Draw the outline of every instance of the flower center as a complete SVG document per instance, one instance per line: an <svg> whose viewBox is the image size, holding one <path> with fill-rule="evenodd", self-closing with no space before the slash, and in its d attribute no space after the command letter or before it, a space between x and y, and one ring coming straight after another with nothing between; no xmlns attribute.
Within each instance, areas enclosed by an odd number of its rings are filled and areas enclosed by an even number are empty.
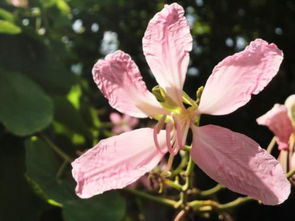
<svg viewBox="0 0 295 221"><path fill-rule="evenodd" d="M163 108L169 112L171 113L165 118L167 120L164 122L174 121L175 117L180 121L189 121L194 124L196 120L197 122L199 118L198 110L198 106L203 88L204 87L199 88L196 94L198 99L194 100L187 94L183 91L182 94L182 104L177 103L170 97L169 96L164 89L157 85L152 90L153 95L154 95ZM157 116L155 119L159 120L163 116Z"/></svg>
<svg viewBox="0 0 295 221"><path fill-rule="evenodd" d="M154 138L155 144L160 151L158 140L157 136L160 131L165 125L166 133L166 142L170 155L174 156L177 152L185 146L186 138L189 128L193 124L198 124L200 116L198 112L198 106L202 90L202 86L197 92L197 100L194 100L188 95L184 92L182 94L182 103L177 103L171 98L168 95L162 87L155 86L152 91L154 95L159 102L165 110L167 110L170 114L166 115L162 115L157 117L158 122L154 128Z"/></svg>

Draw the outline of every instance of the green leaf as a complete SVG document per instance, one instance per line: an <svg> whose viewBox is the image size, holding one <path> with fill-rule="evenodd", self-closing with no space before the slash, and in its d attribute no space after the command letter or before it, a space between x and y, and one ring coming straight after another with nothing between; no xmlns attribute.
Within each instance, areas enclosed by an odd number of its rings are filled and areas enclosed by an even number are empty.
<svg viewBox="0 0 295 221"><path fill-rule="evenodd" d="M116 221L122 220L125 213L125 202L118 192L108 192L102 195L97 196L90 199L81 199L76 196L74 191L75 185L73 178L67 176L70 171L66 171L63 178L58 178L57 174L62 163L47 145L48 144L35 137L30 139L26 140L25 144L26 148L26 155L27 175L38 184L38 185L43 191L48 198L47 201L54 201L57 205L62 206L62 212L65 221L76 221L93 220Z"/></svg>
<svg viewBox="0 0 295 221"><path fill-rule="evenodd" d="M82 90L80 86L81 85L74 85L69 92L67 96L67 98L77 110L78 109L80 108L80 99L82 94Z"/></svg>
<svg viewBox="0 0 295 221"><path fill-rule="evenodd" d="M85 121L79 111L72 104L66 97L55 97L54 100L55 107L55 111L53 127L56 134L61 134L65 135L71 140L73 144L78 145L86 144L85 143L85 138L87 138L92 139L92 135L85 122Z"/></svg>
<svg viewBox="0 0 295 221"><path fill-rule="evenodd" d="M9 21L0 20L0 33L9 34L17 34L21 33L21 28L18 26L14 24Z"/></svg>
<svg viewBox="0 0 295 221"><path fill-rule="evenodd" d="M29 77L39 84L49 95L66 95L77 80L77 78L74 74L70 72L70 68L66 65L72 52L67 51L63 43L59 39L59 42L51 40L47 42L46 38L36 34L34 28L25 26L21 35L8 35L10 36L0 35L0 49L1 67L13 71L22 73Z"/></svg>
<svg viewBox="0 0 295 221"><path fill-rule="evenodd" d="M107 192L107 193L85 200L80 200L64 204L63 214L65 221L75 221L94 220L113 221L117 221L122 220L125 212L125 203L123 199L119 195L117 192Z"/></svg>
<svg viewBox="0 0 295 221"><path fill-rule="evenodd" d="M201 35L210 33L211 32L211 28L210 26L206 24L201 21L196 21L198 22L195 22L192 32L197 35Z"/></svg>
<svg viewBox="0 0 295 221"><path fill-rule="evenodd" d="M57 0L56 3L57 8L64 14L66 15L70 15L71 11L71 8L70 7L65 0Z"/></svg>
<svg viewBox="0 0 295 221"><path fill-rule="evenodd" d="M90 135L86 124L78 110L75 108L69 100L64 97L56 97L54 98L55 110L55 121L56 121L65 125L74 132L76 132L85 135Z"/></svg>
<svg viewBox="0 0 295 221"><path fill-rule="evenodd" d="M13 14L8 11L1 8L0 9L0 18L1 18L7 21L14 22L14 18Z"/></svg>
<svg viewBox="0 0 295 221"><path fill-rule="evenodd" d="M57 3L55 2L58 0L40 0L41 4L42 2L43 7L47 8L52 6Z"/></svg>
<svg viewBox="0 0 295 221"><path fill-rule="evenodd" d="M1 175L0 182L0 221L40 221L39 214L46 208L50 207L44 203L33 193L24 176L25 170L25 153L22 139L7 133L4 134L2 128L0 130L0 137L1 141L0 150L1 151L0 158L0 171Z"/></svg>
<svg viewBox="0 0 295 221"><path fill-rule="evenodd" d="M8 130L17 135L22 136L29 135L34 133L40 131L46 127L51 123L53 116L53 104L51 100L36 83L31 80L25 76L17 73L0 70L0 120L5 126Z"/></svg>

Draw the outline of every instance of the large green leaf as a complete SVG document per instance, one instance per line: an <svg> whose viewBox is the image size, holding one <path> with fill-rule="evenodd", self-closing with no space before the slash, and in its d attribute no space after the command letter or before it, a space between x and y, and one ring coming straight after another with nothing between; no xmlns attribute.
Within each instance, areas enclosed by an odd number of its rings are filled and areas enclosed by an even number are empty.
<svg viewBox="0 0 295 221"><path fill-rule="evenodd" d="M14 18L13 14L8 11L4 9L0 8L0 18L1 18L7 21L14 22Z"/></svg>
<svg viewBox="0 0 295 221"><path fill-rule="evenodd" d="M57 0L56 3L57 8L64 14L66 15L70 15L71 11L71 9L67 2L64 0Z"/></svg>
<svg viewBox="0 0 295 221"><path fill-rule="evenodd" d="M26 140L25 144L26 148L26 155L27 175L38 184L48 198L47 201L54 201L62 204L64 220L69 221L99 220L110 221L117 221L121 220L125 212L125 202L118 192L110 192L88 199L81 199L76 196L74 191L75 185L74 180L69 176L67 176L69 171L65 171L65 175L61 178L56 176L62 163L52 151L48 145L43 141L35 137L30 139Z"/></svg>
<svg viewBox="0 0 295 221"><path fill-rule="evenodd" d="M0 33L9 34L17 34L21 33L21 28L18 26L14 24L9 21L0 20Z"/></svg>
<svg viewBox="0 0 295 221"><path fill-rule="evenodd" d="M91 135L88 129L86 124L78 110L64 97L56 97L54 98L55 110L55 121L56 121L68 127L72 131L86 136L90 136Z"/></svg>
<svg viewBox="0 0 295 221"><path fill-rule="evenodd" d="M64 204L63 213L64 219L67 221L74 221L95 220L112 221L121 220L125 212L125 205L123 200L117 192L109 192L102 195L87 200L83 200L68 202Z"/></svg>
<svg viewBox="0 0 295 221"><path fill-rule="evenodd" d="M39 221L39 215L42 210L51 207L44 203L32 192L30 187L27 183L24 176L25 170L25 162L24 160L25 156L23 144L23 140L21 138L17 138L11 134L4 133L0 126L0 138L1 142L0 147L0 171L1 175L0 182L0 221Z"/></svg>
<svg viewBox="0 0 295 221"><path fill-rule="evenodd" d="M41 130L48 126L51 122L53 117L53 104L51 100L36 83L31 80L24 75L16 73L0 70L0 120L5 126L8 130L17 135L23 136L27 135L32 134Z"/></svg>
<svg viewBox="0 0 295 221"><path fill-rule="evenodd" d="M70 68L66 65L69 55L63 44L60 42L57 43L53 41L49 43L44 40L41 36L34 34L34 29L24 26L22 35L9 35L11 36L0 35L0 66L8 70L24 73L36 82L41 85L46 92L51 95L66 95L76 81L76 76L70 72Z"/></svg>

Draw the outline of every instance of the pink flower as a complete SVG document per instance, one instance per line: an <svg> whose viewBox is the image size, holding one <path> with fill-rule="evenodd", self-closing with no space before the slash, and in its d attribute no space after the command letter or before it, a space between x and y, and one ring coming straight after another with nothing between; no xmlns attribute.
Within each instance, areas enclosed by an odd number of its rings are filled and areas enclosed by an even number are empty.
<svg viewBox="0 0 295 221"><path fill-rule="evenodd" d="M98 87L109 101L111 106L121 112L137 118L149 117L160 120L154 129L144 128L131 131L103 140L72 163L73 169L73 176L77 182L76 193L82 198L87 198L108 190L122 188L132 183L156 166L166 153L175 154L184 146L189 128L193 133L191 156L195 163L213 179L234 191L254 197L269 205L282 203L288 196L290 192L290 184L285 177L280 164L254 141L244 135L219 126L209 125L198 127L194 125L201 114L222 115L231 113L248 102L253 94L259 93L270 81L276 75L284 55L274 44L270 44L260 39L254 41L243 51L226 58L215 67L205 86L199 105L182 91L189 60L189 53L192 48L192 36L182 7L174 3L163 8L149 23L143 39L143 51L151 70L160 86L153 89L155 96L147 90L138 68L129 55L119 50L106 56L104 60L100 60L93 66L93 77ZM184 106L183 102L189 105L188 109ZM164 124L166 130L162 130Z"/></svg>
<svg viewBox="0 0 295 221"><path fill-rule="evenodd" d="M161 183L163 183L163 177L161 177L161 172L165 171L167 168L167 163L164 157L159 164L159 165L154 168L150 172L147 176L147 174L139 178L139 179L128 186L129 188L133 188L134 189L139 187L143 187L147 190L152 191L159 190L160 188Z"/></svg>
<svg viewBox="0 0 295 221"><path fill-rule="evenodd" d="M28 0L11 0L11 4L16 7L27 7L28 5Z"/></svg>
<svg viewBox="0 0 295 221"><path fill-rule="evenodd" d="M257 119L258 124L266 126L274 133L280 152L278 159L280 162L285 172L295 168L295 153L294 155L295 149L295 95L290 95L286 100L284 105L279 104L275 104L272 109Z"/></svg>
<svg viewBox="0 0 295 221"><path fill-rule="evenodd" d="M125 114L122 115L122 116L119 114L114 112L110 114L110 119L114 126L113 125L112 132L115 134L121 134L122 132L126 132L132 130L137 125L139 121L138 119Z"/></svg>

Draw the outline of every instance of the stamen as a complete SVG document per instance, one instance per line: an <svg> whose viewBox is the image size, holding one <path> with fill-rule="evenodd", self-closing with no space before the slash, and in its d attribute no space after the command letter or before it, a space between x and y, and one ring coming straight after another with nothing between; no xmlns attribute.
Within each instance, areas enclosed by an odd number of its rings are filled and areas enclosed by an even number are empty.
<svg viewBox="0 0 295 221"><path fill-rule="evenodd" d="M160 131L163 127L165 123L166 115L164 115L155 126L153 130L153 136L154 142L156 147L160 153L165 154L165 153L161 148L158 141L158 135Z"/></svg>
<svg viewBox="0 0 295 221"><path fill-rule="evenodd" d="M166 124L166 144L168 148L169 153L172 155L173 152L171 144L171 138L170 134L172 130L173 125L171 124L173 123L169 122Z"/></svg>
<svg viewBox="0 0 295 221"><path fill-rule="evenodd" d="M178 122L174 120L175 124L176 133L176 137L179 150L183 148L184 145L182 139L181 127L179 123Z"/></svg>
<svg viewBox="0 0 295 221"><path fill-rule="evenodd" d="M176 150L172 147L171 142L171 132L173 128L173 124L172 122L168 122L166 125L166 144L168 148L169 153L173 156L175 156L178 151L177 152L177 147Z"/></svg>
<svg viewBox="0 0 295 221"><path fill-rule="evenodd" d="M197 106L196 101L195 101L191 98L190 98L188 94L183 91L182 98L182 100L184 103L189 105L195 107Z"/></svg>

